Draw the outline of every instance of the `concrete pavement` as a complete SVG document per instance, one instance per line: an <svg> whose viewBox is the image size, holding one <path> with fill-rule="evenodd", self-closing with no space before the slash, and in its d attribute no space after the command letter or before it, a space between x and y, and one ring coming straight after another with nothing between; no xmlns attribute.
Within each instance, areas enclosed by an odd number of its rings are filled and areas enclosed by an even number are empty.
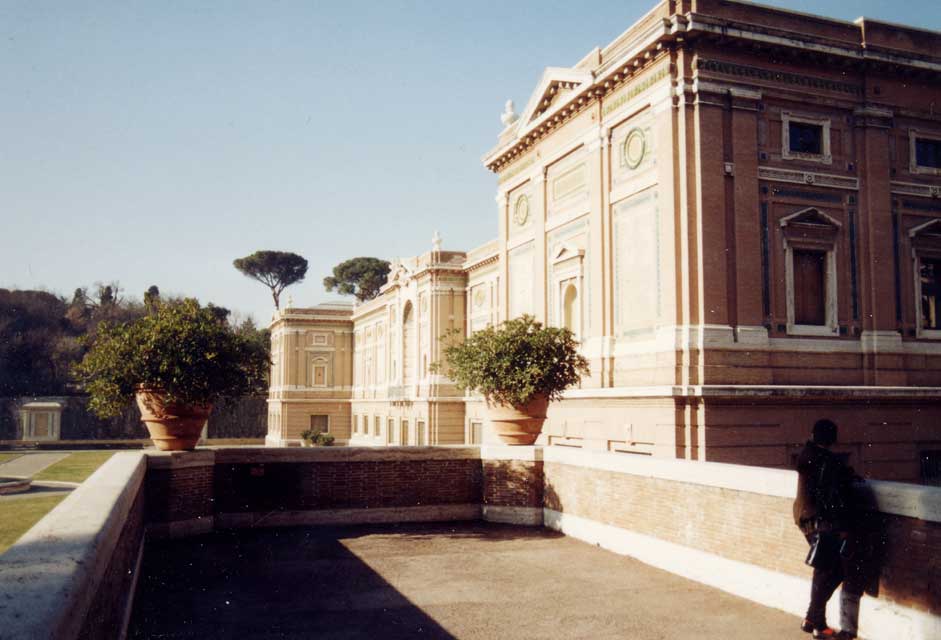
<svg viewBox="0 0 941 640"><path fill-rule="evenodd" d="M70 452L57 452L53 453L26 453L10 461L0 465L0 477L30 477L38 473L46 468L70 455Z"/></svg>
<svg viewBox="0 0 941 640"><path fill-rule="evenodd" d="M650 640L693 638L806 640L797 617L758 605L544 529L472 522L448 524L226 531L177 541L149 542L128 638L238 638L242 639L337 638L547 639L572 638Z"/></svg>

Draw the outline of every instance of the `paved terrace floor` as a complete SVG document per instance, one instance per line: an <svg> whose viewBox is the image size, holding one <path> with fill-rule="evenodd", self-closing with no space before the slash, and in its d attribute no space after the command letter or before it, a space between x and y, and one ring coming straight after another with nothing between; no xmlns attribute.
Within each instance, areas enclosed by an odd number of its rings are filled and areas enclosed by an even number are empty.
<svg viewBox="0 0 941 640"><path fill-rule="evenodd" d="M481 523L450 524L242 530L218 533L182 540L149 542L128 637L172 639L197 638L281 639L290 638L457 638L461 639L574 638L642 640L688 638L805 640L797 619L547 530Z"/></svg>

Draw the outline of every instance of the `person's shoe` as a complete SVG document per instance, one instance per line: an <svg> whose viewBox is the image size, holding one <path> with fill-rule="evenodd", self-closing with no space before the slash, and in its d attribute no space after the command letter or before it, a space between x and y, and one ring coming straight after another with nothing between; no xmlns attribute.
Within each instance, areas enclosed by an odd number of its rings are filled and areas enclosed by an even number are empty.
<svg viewBox="0 0 941 640"><path fill-rule="evenodd" d="M811 633L814 627L813 623L807 619L804 619L801 626L801 630L806 633Z"/></svg>
<svg viewBox="0 0 941 640"><path fill-rule="evenodd" d="M816 639L821 638L825 639L838 640L838 633L833 629L829 627L825 627L821 629L815 628L813 630L812 637Z"/></svg>
<svg viewBox="0 0 941 640"><path fill-rule="evenodd" d="M835 636L836 640L854 640L857 638L857 634L853 632L846 630L842 630Z"/></svg>

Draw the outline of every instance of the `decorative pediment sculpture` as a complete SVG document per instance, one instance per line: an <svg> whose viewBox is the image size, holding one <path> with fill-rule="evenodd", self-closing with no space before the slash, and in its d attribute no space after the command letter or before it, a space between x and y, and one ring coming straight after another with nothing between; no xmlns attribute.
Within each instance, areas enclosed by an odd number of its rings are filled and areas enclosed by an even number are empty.
<svg viewBox="0 0 941 640"><path fill-rule="evenodd" d="M568 68L556 67L547 67L544 72L540 81L530 98L519 120L518 126L521 131L536 123L566 101L565 96L575 91L580 87L591 83L592 77L590 72Z"/></svg>

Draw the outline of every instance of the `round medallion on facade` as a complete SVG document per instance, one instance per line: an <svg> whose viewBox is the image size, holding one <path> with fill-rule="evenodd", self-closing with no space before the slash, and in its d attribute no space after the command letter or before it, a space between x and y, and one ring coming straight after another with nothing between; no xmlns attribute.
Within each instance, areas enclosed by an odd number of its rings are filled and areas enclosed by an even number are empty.
<svg viewBox="0 0 941 640"><path fill-rule="evenodd" d="M478 288L475 292L473 298L473 302L475 307L482 307L484 303L486 298L486 294L482 288Z"/></svg>
<svg viewBox="0 0 941 640"><path fill-rule="evenodd" d="M514 222L519 226L524 226L529 218L529 198L525 195L520 195L517 199L515 205L513 217Z"/></svg>
<svg viewBox="0 0 941 640"><path fill-rule="evenodd" d="M622 165L630 169L635 169L640 165L644 158L646 153L646 142L645 135L642 129L638 128L634 128L627 134L622 143L621 148L621 161Z"/></svg>

